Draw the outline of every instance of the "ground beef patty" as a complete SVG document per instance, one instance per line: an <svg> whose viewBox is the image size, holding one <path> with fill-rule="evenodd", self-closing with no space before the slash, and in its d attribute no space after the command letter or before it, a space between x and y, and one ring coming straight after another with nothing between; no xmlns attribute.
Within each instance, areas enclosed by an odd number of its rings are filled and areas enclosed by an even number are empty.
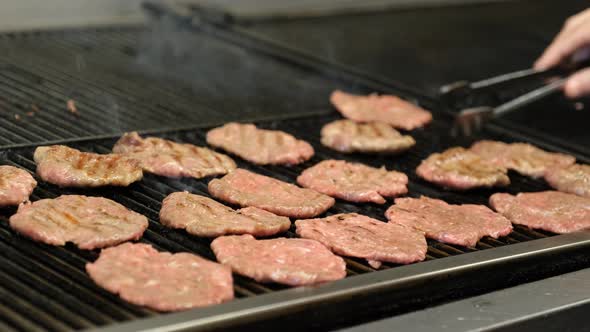
<svg viewBox="0 0 590 332"><path fill-rule="evenodd" d="M327 246L336 254L367 259L368 263L377 269L383 262L406 264L424 260L427 249L427 245L424 234L412 228L383 222L355 213L339 214L319 219L296 220L297 234L304 238L316 240Z"/></svg>
<svg viewBox="0 0 590 332"><path fill-rule="evenodd" d="M25 170L15 167L6 165L2 165L0 168L0 206L17 205L28 200L30 195L33 191L37 184L34 178Z"/></svg>
<svg viewBox="0 0 590 332"><path fill-rule="evenodd" d="M232 273L229 267L204 259L196 254L159 252L149 245L126 243L118 246L102 250L98 259L93 263L86 264L86 271L97 284L127 301L134 304L148 307L160 311L175 311L218 304L234 298Z"/></svg>
<svg viewBox="0 0 590 332"><path fill-rule="evenodd" d="M31 203L20 204L16 214L10 217L10 225L14 230L35 240L53 245L63 246L68 242L74 243L81 249L95 249L115 245L130 240L136 240L140 238L148 226L148 221L145 216L129 210L116 202L100 197L90 197L78 195L64 195L54 199L44 199Z"/></svg>
<svg viewBox="0 0 590 332"><path fill-rule="evenodd" d="M387 171L384 167L380 168L374 168L358 163L354 163L338 160L325 160L308 169L304 170L301 175L297 178L297 182L302 186L333 197L354 202L371 202L379 204L385 203L385 197L394 197L407 193L407 187L408 179L406 175L400 172L394 171Z"/></svg>
<svg viewBox="0 0 590 332"><path fill-rule="evenodd" d="M262 165L271 164L277 164L292 165L301 163L311 158L314 154L314 149L310 144L302 140L297 139L291 135L281 131L260 129L252 124L228 123L223 126L210 130L207 134L207 142L212 146L223 149L253 163Z"/></svg>
<svg viewBox="0 0 590 332"><path fill-rule="evenodd" d="M331 94L330 101L343 116L357 122L380 122L388 124L396 128L411 130L417 128L422 127L432 121L432 114L416 105L395 96L389 95L381 95L373 94L366 96L355 95L336 90Z"/></svg>
<svg viewBox="0 0 590 332"><path fill-rule="evenodd" d="M536 229L541 229L555 233L567 233L590 228L590 198L581 197L571 194L554 191L543 191L545 192L520 193L515 196L509 194L501 193L494 194L490 198L490 204L496 211L504 215L513 223L527 226Z"/></svg>
<svg viewBox="0 0 590 332"><path fill-rule="evenodd" d="M35 150L34 159L37 164L37 174L44 180L62 187L82 187L117 186L126 186L143 178L143 172L137 161L128 158L124 156L113 154L99 154L83 152L66 146L58 145L53 146L39 147Z"/></svg>
<svg viewBox="0 0 590 332"><path fill-rule="evenodd" d="M475 246L480 239L485 236L496 238L509 234L512 230L511 222L503 216L482 205L467 204L463 205L451 205L441 200L424 197L418 198L399 198L395 200L395 204L386 211L386 215L390 222L414 228L425 233L426 237L442 242L452 244L471 247Z"/></svg>
<svg viewBox="0 0 590 332"><path fill-rule="evenodd" d="M576 164L565 167L559 167L547 170L545 174L545 180L554 188L560 191L574 194L590 198L590 165Z"/></svg>
<svg viewBox="0 0 590 332"><path fill-rule="evenodd" d="M159 175L169 177L188 177L201 178L205 177L225 174L236 168L235 162L229 157L225 155L203 147L198 147L191 144L183 144L155 137L141 138L135 131L122 136L113 148L113 152L126 155L139 161L143 169L148 172Z"/></svg>
<svg viewBox="0 0 590 332"><path fill-rule="evenodd" d="M160 213L160 222L169 227L186 229L187 232L198 236L209 237L215 237L228 234L251 234L255 236L270 236L288 230L291 225L289 218L278 216L272 213L255 207L251 207L235 210L206 197L185 192L177 192L171 194L164 199Z"/></svg>
<svg viewBox="0 0 590 332"><path fill-rule="evenodd" d="M435 153L423 160L416 170L417 175L428 181L436 184L440 186L452 189L465 190L482 187L507 186L510 182L506 168L493 165L485 161L478 155L470 151L460 147L455 147L447 150L441 153Z"/></svg>
<svg viewBox="0 0 590 332"><path fill-rule="evenodd" d="M333 198L309 189L305 189L273 178L261 175L242 169L238 169L220 179L215 179L209 182L208 189L212 196L227 202L245 207L251 206L260 208L282 216L301 218L308 218L316 216L324 212L334 205L335 201Z"/></svg>
<svg viewBox="0 0 590 332"><path fill-rule="evenodd" d="M251 278L259 282L274 282L294 286L309 285L341 279L346 276L346 265L343 259L335 255L323 245L316 241L304 239L284 238L257 240L252 235L242 235L240 236L225 236L217 238L212 242L211 247L215 254L218 261L231 267L234 272Z"/></svg>

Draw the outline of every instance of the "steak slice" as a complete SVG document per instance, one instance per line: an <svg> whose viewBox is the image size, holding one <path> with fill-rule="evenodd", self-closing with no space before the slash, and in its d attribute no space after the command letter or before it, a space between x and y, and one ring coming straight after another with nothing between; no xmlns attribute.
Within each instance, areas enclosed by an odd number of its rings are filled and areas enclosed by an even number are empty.
<svg viewBox="0 0 590 332"><path fill-rule="evenodd" d="M206 237L216 237L228 234L251 234L257 236L270 236L288 230L291 225L289 218L279 216L264 210L255 207L251 207L235 210L206 197L185 192L175 192L165 198L160 211L160 220L162 224L174 228L182 228L191 234Z"/></svg>
<svg viewBox="0 0 590 332"><path fill-rule="evenodd" d="M326 146L340 152L349 153L357 152L374 153L385 153L396 154L407 150L416 144L415 140L410 135L402 135L396 130L389 125L381 122L359 123L346 119L332 122L324 126L321 131L321 143Z"/></svg>
<svg viewBox="0 0 590 332"><path fill-rule="evenodd" d="M160 311L177 311L217 304L234 299L232 274L230 268L215 262L209 261L195 254L159 252L151 246L146 244L139 244L125 243L118 246L102 250L98 259L93 263L86 264L86 270L90 277L101 287L120 296L124 300L137 305L144 306Z"/></svg>
<svg viewBox="0 0 590 332"><path fill-rule="evenodd" d="M414 228L425 233L426 237L445 243L470 247L474 247L480 239L486 236L497 238L509 234L512 230L511 222L503 216L482 205L467 204L463 205L450 205L443 201L422 196L421 198L399 198L395 200L395 204L385 212L389 222Z"/></svg>
<svg viewBox="0 0 590 332"><path fill-rule="evenodd" d="M422 233L411 228L384 222L354 213L340 214L318 219L299 220L295 221L297 234L304 238L316 240L327 246L336 254L367 259L368 263L375 268L379 268L382 262L388 262L406 264L424 260L427 249L425 237Z"/></svg>
<svg viewBox="0 0 590 332"><path fill-rule="evenodd" d="M335 200L333 198L312 190L301 188L289 183L284 182L273 178L261 175L242 169L236 169L236 170L220 179L214 179L209 182L208 189L213 196L224 201L244 207L251 206L256 207L283 216L301 218L308 218L316 216L323 213L335 204Z"/></svg>
<svg viewBox="0 0 590 332"><path fill-rule="evenodd" d="M229 123L221 127L215 128L211 130L207 133L207 143L215 147L223 149L253 163L263 165L271 164L290 165L298 164L310 159L314 154L314 148L308 143L282 131L258 129L255 125L251 124Z"/></svg>
<svg viewBox="0 0 590 332"><path fill-rule="evenodd" d="M15 167L6 165L2 165L0 168L0 206L17 205L28 200L30 196L37 184L34 178L25 170Z"/></svg>
<svg viewBox="0 0 590 332"><path fill-rule="evenodd" d="M540 229L560 234L567 233L590 228L590 199L571 194L554 191L543 191L545 192L520 193L515 196L509 194L501 193L494 194L490 198L490 205L498 212L504 215L513 223L527 226L534 229Z"/></svg>
<svg viewBox="0 0 590 332"><path fill-rule="evenodd" d="M210 244L219 262L230 267L234 272L251 278L259 282L274 282L294 286L310 285L342 279L346 276L346 265L343 259L335 255L322 244L313 240L290 238L284 238L257 240L251 235L243 235L239 236L225 236L217 238Z"/></svg>
<svg viewBox="0 0 590 332"><path fill-rule="evenodd" d="M123 135L113 148L113 152L123 154L139 161L144 171L163 176L170 177L187 177L200 178L226 174L236 168L235 162L229 157L225 155L203 147L198 147L194 145L178 143L172 141L154 137L143 138L139 136L137 132L131 132Z"/></svg>
<svg viewBox="0 0 590 332"><path fill-rule="evenodd" d="M590 165L575 164L562 168L561 167L550 169L545 173L545 180L554 188L560 191L575 194L581 196L590 197Z"/></svg>
<svg viewBox="0 0 590 332"><path fill-rule="evenodd" d="M39 147L35 150L34 159L37 164L37 173L43 180L61 187L95 187L111 185L112 186L126 186L143 178L143 173L141 168L137 162L124 156L113 154L99 154L84 152L62 145L51 146Z"/></svg>
<svg viewBox="0 0 590 332"><path fill-rule="evenodd" d="M371 202L379 204L385 203L385 197L394 197L407 193L407 188L408 178L405 174L395 171L387 171L384 167L378 168L371 167L358 163L351 163L340 160L325 160L303 171L301 175L297 178L297 182L302 186L333 197L354 202Z"/></svg>
<svg viewBox="0 0 590 332"><path fill-rule="evenodd" d="M432 114L416 105L395 96L371 94L367 96L353 95L337 90L331 94L330 101L343 116L357 122L382 122L401 129L410 130L422 127L432 121Z"/></svg>
<svg viewBox="0 0 590 332"><path fill-rule="evenodd" d="M10 225L15 231L38 241L53 245L62 246L71 241L81 249L95 249L115 245L130 240L136 240L140 238L148 226L148 222L145 216L129 210L122 205L108 199L100 197L90 197L78 195L64 195L54 199L44 199L30 203L20 204L17 213L10 217Z"/></svg>
<svg viewBox="0 0 590 332"><path fill-rule="evenodd" d="M423 160L416 170L417 175L428 181L443 187L461 190L465 190L482 187L507 186L510 182L506 168L499 166L492 165L484 160L478 155L470 151L460 147L455 147L447 150L441 153L435 153Z"/></svg>
<svg viewBox="0 0 590 332"><path fill-rule="evenodd" d="M575 157L559 153L550 153L526 143L515 143L509 144L497 141L484 140L473 144L470 150L481 156L485 161L498 166L514 170L524 175L530 176L535 178L542 177L548 169L553 168L565 167L575 163Z"/></svg>

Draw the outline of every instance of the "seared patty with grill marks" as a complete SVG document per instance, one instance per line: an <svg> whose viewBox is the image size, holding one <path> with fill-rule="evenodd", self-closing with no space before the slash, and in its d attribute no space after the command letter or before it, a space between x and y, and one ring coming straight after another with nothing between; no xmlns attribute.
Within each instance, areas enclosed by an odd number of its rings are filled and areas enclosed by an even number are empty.
<svg viewBox="0 0 590 332"><path fill-rule="evenodd" d="M560 191L574 194L590 198L590 165L575 164L564 168L560 167L549 169L545 174L545 180L554 188Z"/></svg>
<svg viewBox="0 0 590 332"><path fill-rule="evenodd" d="M28 200L30 196L37 184L34 178L25 170L15 167L6 165L2 165L0 168L0 206L17 205Z"/></svg>

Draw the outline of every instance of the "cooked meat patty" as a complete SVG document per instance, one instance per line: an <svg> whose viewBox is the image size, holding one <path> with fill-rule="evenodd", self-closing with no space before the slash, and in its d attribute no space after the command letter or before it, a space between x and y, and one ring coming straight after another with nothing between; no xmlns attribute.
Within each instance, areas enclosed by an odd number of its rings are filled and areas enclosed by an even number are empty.
<svg viewBox="0 0 590 332"><path fill-rule="evenodd" d="M34 159L37 164L37 174L45 181L63 187L95 187L111 185L112 186L127 186L132 183L139 180L143 177L142 169L136 161L120 155L114 154L99 154L83 152L66 146L58 145L51 146L39 147L35 150Z"/></svg>
<svg viewBox="0 0 590 332"><path fill-rule="evenodd" d="M515 196L503 193L498 193L491 196L490 201L491 206L498 212L504 215L513 223L527 226L536 229L541 229L555 233L568 233L584 229L590 228L590 199L571 194L554 191L546 191L544 192L520 193Z"/></svg>
<svg viewBox="0 0 590 332"><path fill-rule="evenodd" d="M145 216L129 210L116 202L100 197L90 197L78 195L64 195L54 199L44 199L30 203L21 204L16 214L10 217L10 225L14 230L35 240L52 245L62 246L69 242L76 244L80 249L95 249L115 245L130 240L136 240L140 238L148 226L148 222Z"/></svg>
<svg viewBox="0 0 590 332"><path fill-rule="evenodd" d="M272 213L255 207L251 207L235 210L206 197L185 192L175 192L165 198L160 211L160 221L169 227L186 229L187 232L198 236L209 237L215 237L230 234L251 234L257 236L270 236L288 230L291 224L289 218L278 216Z"/></svg>
<svg viewBox="0 0 590 332"><path fill-rule="evenodd" d="M424 234L412 228L383 222L355 213L349 214L340 214L318 219L299 220L295 221L297 234L304 238L316 240L327 246L336 254L367 259L369 264L378 269L382 262L388 262L404 264L425 260L427 246Z"/></svg>
<svg viewBox="0 0 590 332"><path fill-rule="evenodd" d="M382 122L401 129L410 130L421 127L432 121L432 114L416 105L406 101L398 97L390 95L381 95L373 94L366 96L355 95L336 90L331 95L330 100L339 112L346 118L359 122Z"/></svg>
<svg viewBox="0 0 590 332"><path fill-rule="evenodd" d="M407 187L408 179L406 175L400 172L394 171L387 171L384 167L378 168L371 167L358 163L354 163L338 160L325 160L303 171L301 175L297 178L297 182L302 186L333 197L354 202L371 202L379 204L385 203L385 197L394 197L407 193Z"/></svg>
<svg viewBox="0 0 590 332"><path fill-rule="evenodd" d="M395 200L395 204L386 211L386 215L390 222L414 228L425 233L426 237L442 242L452 244L471 247L475 246L479 240L485 236L496 238L509 234L512 230L511 222L500 214L496 213L485 206L468 204L462 205L451 205L441 200L424 197L418 198L399 198Z"/></svg>
<svg viewBox="0 0 590 332"><path fill-rule="evenodd" d="M393 154L402 152L414 146L416 142L411 136L406 135L402 135L388 124L379 122L359 123L346 119L332 122L324 126L321 131L321 143L326 146L338 151L346 153L360 152L371 153L389 153Z"/></svg>
<svg viewBox="0 0 590 332"><path fill-rule="evenodd" d="M428 181L443 187L461 190L465 190L482 187L507 186L510 182L506 168L490 164L484 160L478 155L470 151L460 147L455 147L447 150L441 153L435 153L423 160L416 170L417 175Z"/></svg>
<svg viewBox="0 0 590 332"><path fill-rule="evenodd" d="M559 167L547 170L545 177L546 181L554 188L560 191L575 194L581 196L590 197L590 165L574 164L563 168Z"/></svg>
<svg viewBox="0 0 590 332"><path fill-rule="evenodd" d="M282 216L301 218L308 218L316 216L324 212L334 205L335 201L333 198L309 189L300 188L292 184L288 183L269 177L261 175L242 169L238 169L220 179L215 179L209 182L208 189L213 196L224 201L244 207L251 206L260 208Z"/></svg>
<svg viewBox="0 0 590 332"><path fill-rule="evenodd" d="M98 259L93 263L86 264L86 271L97 284L127 301L134 304L148 307L160 311L175 311L218 304L233 299L234 295L232 274L230 268L221 264L207 260L195 254L159 252L150 245L126 243L118 246L102 250Z"/></svg>
<svg viewBox="0 0 590 332"><path fill-rule="evenodd" d="M143 169L148 172L159 175L169 177L188 177L201 178L205 177L225 174L236 168L236 164L230 157L203 147L198 147L191 144L183 144L155 137L141 138L135 131L122 136L113 148L113 152L123 154L139 161Z"/></svg>
<svg viewBox="0 0 590 332"><path fill-rule="evenodd" d="M6 165L2 165L0 168L0 206L17 205L28 200L30 195L33 191L37 184L34 178L25 170L15 167Z"/></svg>
<svg viewBox="0 0 590 332"><path fill-rule="evenodd" d="M274 282L294 286L310 285L344 278L346 274L346 265L343 259L335 255L323 245L316 241L304 239L284 238L257 240L251 235L243 235L239 236L225 236L217 238L211 243L211 247L215 254L218 261L225 265L230 266L234 272L251 278L259 282Z"/></svg>
<svg viewBox="0 0 590 332"><path fill-rule="evenodd" d="M491 163L497 166L514 170L524 175L530 176L535 178L543 176L547 169L565 167L575 163L575 157L559 153L550 153L526 143L515 143L509 144L497 141L484 140L476 143L469 149L482 157L486 162Z"/></svg>
<svg viewBox="0 0 590 332"><path fill-rule="evenodd" d="M291 135L281 131L259 129L252 124L229 123L225 125L211 130L207 134L207 142L212 146L223 149L253 163L263 165L270 164L293 165L301 163L311 158L314 154L314 149L310 144L302 140L297 139Z"/></svg>

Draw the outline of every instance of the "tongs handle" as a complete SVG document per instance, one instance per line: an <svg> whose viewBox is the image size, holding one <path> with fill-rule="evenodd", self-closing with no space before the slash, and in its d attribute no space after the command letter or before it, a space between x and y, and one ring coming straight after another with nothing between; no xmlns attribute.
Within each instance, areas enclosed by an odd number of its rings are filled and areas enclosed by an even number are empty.
<svg viewBox="0 0 590 332"><path fill-rule="evenodd" d="M493 116L496 117L520 108L560 91L561 91L566 81L566 78L560 78L529 92L496 107L493 110Z"/></svg>

